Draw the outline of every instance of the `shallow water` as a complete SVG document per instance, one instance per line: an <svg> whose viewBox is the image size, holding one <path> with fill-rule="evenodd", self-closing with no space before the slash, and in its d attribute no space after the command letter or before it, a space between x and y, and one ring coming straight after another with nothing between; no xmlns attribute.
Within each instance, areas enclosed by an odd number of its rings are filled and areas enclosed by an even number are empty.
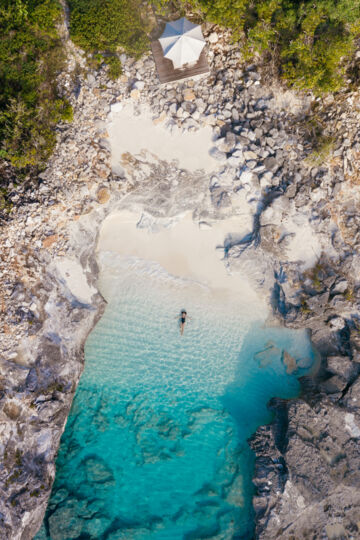
<svg viewBox="0 0 360 540"><path fill-rule="evenodd" d="M195 283L173 279L151 267L135 263L121 269L121 278L103 274L103 284L111 299L101 320L88 338L86 345L86 364L61 443L57 464L57 475L43 526L36 538L56 540L83 539L164 539L171 540L206 538L227 539L252 537L253 517L251 505L253 456L246 441L259 425L272 420L266 405L272 396L291 398L299 392L299 385L296 376L287 374L282 358L285 349L303 366L296 371L298 377L313 361L313 352L305 332L265 327L264 315L256 306L247 306L223 291L211 291ZM186 308L191 317L181 337L176 318L181 308Z"/></svg>

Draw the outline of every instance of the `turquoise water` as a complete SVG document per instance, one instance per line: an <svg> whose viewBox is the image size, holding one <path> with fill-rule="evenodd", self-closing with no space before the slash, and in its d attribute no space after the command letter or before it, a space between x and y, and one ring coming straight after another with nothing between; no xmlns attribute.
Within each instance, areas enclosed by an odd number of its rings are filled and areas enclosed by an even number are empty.
<svg viewBox="0 0 360 540"><path fill-rule="evenodd" d="M252 487L253 456L246 441L259 425L272 420L266 405L272 396L291 398L299 392L299 384L296 376L287 374L281 357L286 349L303 367L295 374L300 375L313 361L313 352L305 332L266 327L255 306L247 306L223 293L213 292L197 284L168 278L153 270L136 269L136 264L112 280L108 293L111 299L102 318L87 340L85 369L80 382L62 440L57 462L57 474L43 526L36 538L40 540L101 539L113 540L128 539L251 539L253 530ZM186 308L191 317L181 337L176 318L181 308Z"/></svg>

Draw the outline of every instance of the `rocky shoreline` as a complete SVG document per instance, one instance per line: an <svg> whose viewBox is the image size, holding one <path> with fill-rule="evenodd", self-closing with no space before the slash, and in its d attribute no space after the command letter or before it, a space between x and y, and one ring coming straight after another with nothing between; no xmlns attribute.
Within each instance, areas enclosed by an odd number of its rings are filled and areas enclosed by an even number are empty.
<svg viewBox="0 0 360 540"><path fill-rule="evenodd" d="M257 65L244 68L238 48L227 44L227 36L211 26L207 30L211 77L159 86L151 55L136 62L122 54L123 74L117 82L108 81L105 68L96 73L87 70L84 55L69 43L69 70L60 77L59 84L70 94L74 110L74 123L58 127L58 145L36 186L28 182L13 187L9 198L14 208L0 231L1 343L1 406L0 529L2 539L32 539L41 523L55 474L54 459L83 365L83 347L87 336L104 310L104 302L96 289L97 268L95 254L97 233L102 220L114 210L132 204L141 205L149 215L168 216L191 208L194 220L199 222L235 215L246 202L251 219L248 230L240 231L239 238L228 238L223 247L225 263L232 269L246 271L263 290L271 292L271 302L277 318L292 327L310 328L313 342L322 356L321 368L315 378L304 379L302 398L288 403L274 401L275 423L258 429L251 442L257 456L254 482L258 491L254 500L258 538L356 538L360 528L357 518L360 501L358 440L360 433L358 398L360 363L358 266L360 237L358 178L356 165L360 152L360 137L357 126L360 116L359 93L354 92L321 102L263 85ZM145 103L152 110L154 124L165 123L169 130L179 128L185 133L210 124L216 139L211 153L219 164L219 171L209 177L180 170L177 163L156 162L124 156L122 169L111 170L111 149L107 132L108 115L123 101L132 103L135 109ZM329 133L337 133L329 156L317 156L309 139L310 106L317 108L316 115ZM308 232L305 241L314 242L316 264L307 269L291 255L294 242L303 230Z"/></svg>

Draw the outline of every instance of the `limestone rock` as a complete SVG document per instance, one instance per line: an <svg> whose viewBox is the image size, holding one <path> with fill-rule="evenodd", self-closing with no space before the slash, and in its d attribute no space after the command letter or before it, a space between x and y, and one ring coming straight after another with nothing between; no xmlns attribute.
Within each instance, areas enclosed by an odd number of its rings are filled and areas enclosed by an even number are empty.
<svg viewBox="0 0 360 540"><path fill-rule="evenodd" d="M130 93L130 97L134 100L135 100L135 101L140 99L140 90L136 88L137 89L133 89Z"/></svg>
<svg viewBox="0 0 360 540"><path fill-rule="evenodd" d="M327 369L331 372L342 377L347 381L350 381L357 373L360 369L360 365L351 361L348 357L344 356L328 356L327 359Z"/></svg>
<svg viewBox="0 0 360 540"><path fill-rule="evenodd" d="M226 153L220 150L216 147L214 147L210 149L209 153L212 157L218 161L222 162L226 161L227 158Z"/></svg>
<svg viewBox="0 0 360 540"><path fill-rule="evenodd" d="M360 378L358 377L356 381L353 383L343 399L344 403L348 408L350 410L355 410L360 411Z"/></svg>
<svg viewBox="0 0 360 540"><path fill-rule="evenodd" d="M260 510L257 522L257 536L264 540L279 538L305 538L309 534L321 537L326 534L326 527L332 523L333 512L339 512L345 532L350 535L360 508L360 494L358 488L359 472L357 468L360 458L347 430L343 411L334 406L328 407L327 413L321 409L317 411L298 399L286 405L286 412L282 401L275 405L278 415L274 428L274 440L270 430L259 432L251 443L258 455L269 456L270 460L262 458L256 466L255 486L260 486L262 502L256 504ZM272 491L261 491L261 486L265 486L269 477L276 490ZM286 463L286 467L277 471L272 462L274 457L276 463ZM281 424L281 418L287 418L289 423L287 429ZM268 499L268 504L264 507L263 499Z"/></svg>
<svg viewBox="0 0 360 540"><path fill-rule="evenodd" d="M332 329L337 330L342 330L345 326L346 323L345 322L343 318L338 316L334 316L336 317L331 318L329 322L329 325Z"/></svg>
<svg viewBox="0 0 360 540"><path fill-rule="evenodd" d="M185 89L183 95L184 101L194 101L196 97L196 96L193 90L188 88L189 89Z"/></svg>
<svg viewBox="0 0 360 540"><path fill-rule="evenodd" d="M143 90L145 86L145 82L141 80L138 80L134 82L132 86L133 90L139 90L139 91ZM133 94L131 97L135 98L134 97Z"/></svg>
<svg viewBox="0 0 360 540"><path fill-rule="evenodd" d="M348 283L346 279L339 279L341 280L337 280L334 286L332 287L331 292L333 294L344 294L348 287Z"/></svg>
<svg viewBox="0 0 360 540"><path fill-rule="evenodd" d="M46 237L42 242L42 246L46 249L50 248L54 243L56 243L59 237L58 234L54 234Z"/></svg>
<svg viewBox="0 0 360 540"><path fill-rule="evenodd" d="M97 199L100 204L104 204L108 202L110 198L110 193L108 189L104 187L103 187L99 189L97 195Z"/></svg>
<svg viewBox="0 0 360 540"><path fill-rule="evenodd" d="M343 391L347 384L346 379L345 379L339 375L334 375L321 384L320 387L325 393L330 394L339 394Z"/></svg>
<svg viewBox="0 0 360 540"><path fill-rule="evenodd" d="M208 41L212 44L214 44L218 42L219 38L218 34L216 32L212 32L208 37Z"/></svg>

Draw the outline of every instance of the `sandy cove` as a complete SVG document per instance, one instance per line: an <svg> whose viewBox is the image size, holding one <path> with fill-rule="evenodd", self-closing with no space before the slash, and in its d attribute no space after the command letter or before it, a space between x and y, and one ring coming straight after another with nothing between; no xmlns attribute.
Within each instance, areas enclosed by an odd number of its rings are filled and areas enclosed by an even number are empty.
<svg viewBox="0 0 360 540"><path fill-rule="evenodd" d="M312 148L293 127L297 120L290 112L306 114L301 98L292 93L286 103L280 90L263 87L257 68L232 69L240 63L239 52L224 38L210 54L213 73L221 69L221 78L163 86L154 85L155 69L150 56L135 63L125 60L122 80L110 83L104 70L81 78L80 91L73 89L74 123L60 128L57 147L37 186L14 185L12 214L1 235L3 305L1 315L4 322L1 344L5 355L1 363L3 406L1 412L3 467L0 472L1 496L1 537L12 540L32 538L41 522L55 473L54 460L74 391L83 367L83 344L105 305L96 290L97 269L94 254L99 229L106 216L129 209L139 215L142 201L157 214L177 216L196 206L194 221L217 222L234 215L241 216L247 229L239 231L250 242L229 248L227 264L242 262L245 275L264 272L264 261L268 267L269 281L262 285L262 291L273 292L273 308L287 325L312 329L313 340L321 352L326 379L311 380L309 397L316 407L298 399L275 410L279 429L287 443L277 448L271 426L259 429L254 447L259 459L255 475L258 496L254 501L258 537L268 539L279 532L279 524L299 539L309 527L321 534L342 530L353 535L359 505L357 436L358 414L358 378L355 369L360 360L356 320L358 297L358 188L349 181L358 138L358 114L352 100L359 100L356 92L341 104L334 102L331 119L319 107L329 131L341 131L337 156L340 167L310 165L305 161ZM178 126L182 134L210 124L216 138L211 156L219 163L216 173L207 179L196 172L178 171L173 163L159 162L152 156L129 156L133 164L125 171L112 171L107 115L111 107L131 99L131 82L140 77L145 83L134 109L141 103L151 108L154 120ZM307 229L328 256L322 256L314 273L301 274L301 262L289 255L294 237L300 240ZM297 434L309 429L324 435L310 447ZM306 236L300 261L314 261L313 250L305 251L310 237ZM344 458L335 461L337 447L344 449ZM287 465L283 471L273 463L273 457ZM38 464L35 472L23 455ZM333 516L341 515L341 525L333 524ZM318 289L307 289L313 276ZM295 231L288 225L296 214ZM189 106L185 102L190 93L195 96ZM85 69L84 58L77 59ZM294 97L301 108L294 108ZM66 83L71 87L71 72Z"/></svg>

